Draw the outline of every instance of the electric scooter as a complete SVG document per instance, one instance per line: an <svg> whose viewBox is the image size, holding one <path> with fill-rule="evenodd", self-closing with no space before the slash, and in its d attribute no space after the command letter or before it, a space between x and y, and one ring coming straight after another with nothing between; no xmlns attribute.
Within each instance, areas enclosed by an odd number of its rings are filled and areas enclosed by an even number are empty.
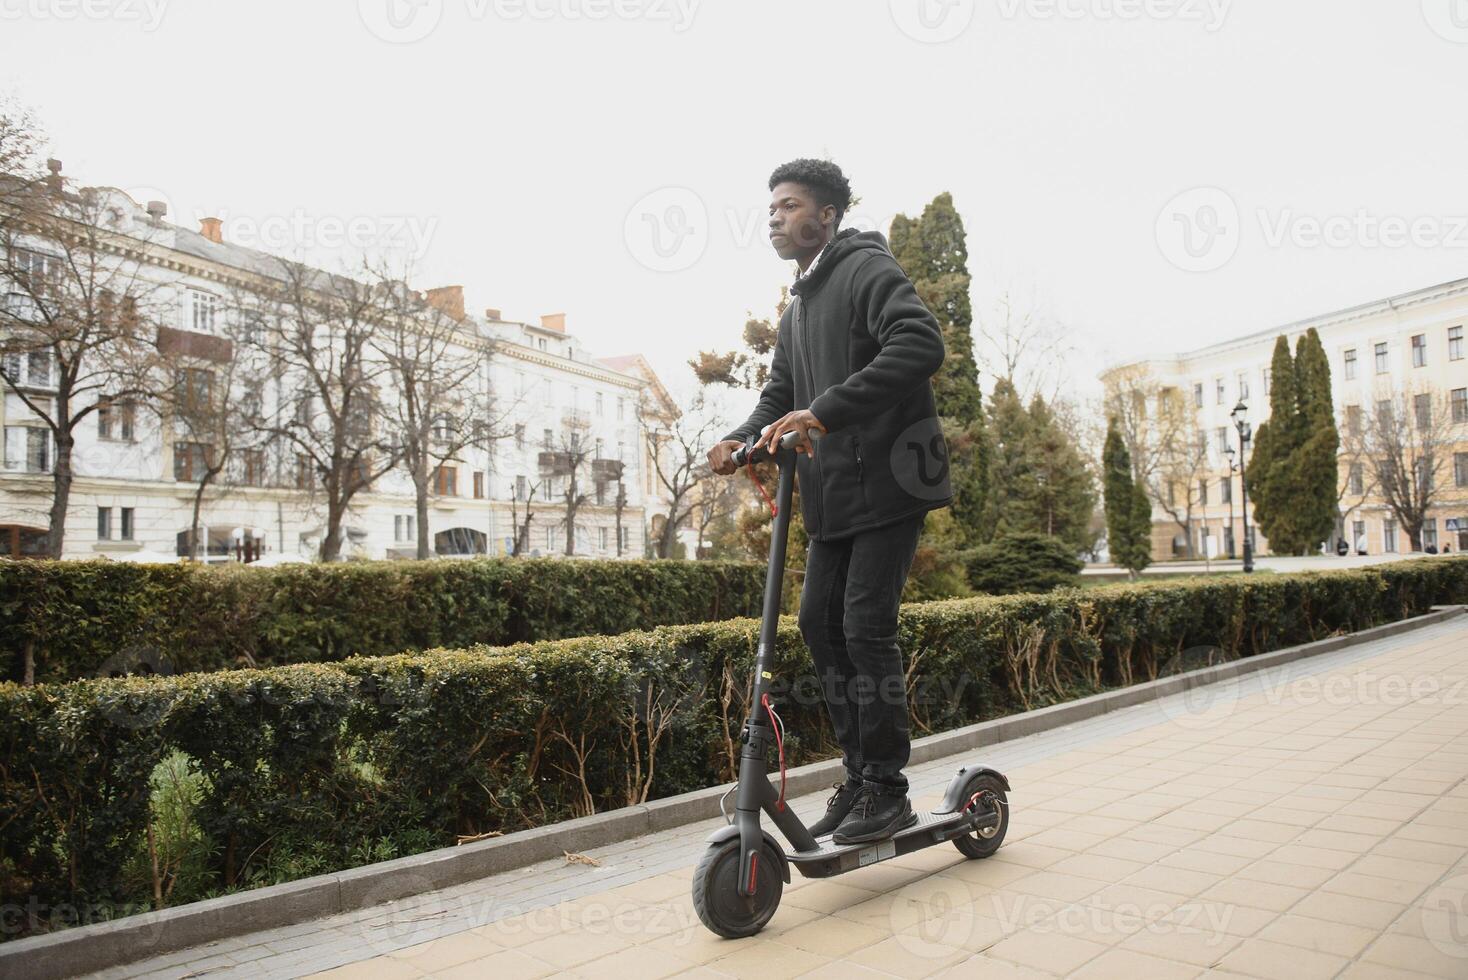
<svg viewBox="0 0 1468 980"><path fill-rule="evenodd" d="M759 932L775 914L793 866L806 878L829 878L950 840L968 858L984 858L998 851L1008 827L1008 780L995 769L968 765L956 771L939 806L886 839L849 845L837 844L828 836L817 839L783 799L784 729L769 695L787 546L794 477L796 432L785 435L774 455L779 472L762 615L748 715L741 734L742 745L737 783L724 798L735 797L732 815L720 802L728 824L707 837L708 847L695 872L692 887L694 908L706 928L725 938L744 938ZM771 458L767 450L746 445L733 453L735 466L743 467ZM772 746L780 750L781 790L768 779L768 754ZM782 833L789 845L783 848L761 824L762 811Z"/></svg>

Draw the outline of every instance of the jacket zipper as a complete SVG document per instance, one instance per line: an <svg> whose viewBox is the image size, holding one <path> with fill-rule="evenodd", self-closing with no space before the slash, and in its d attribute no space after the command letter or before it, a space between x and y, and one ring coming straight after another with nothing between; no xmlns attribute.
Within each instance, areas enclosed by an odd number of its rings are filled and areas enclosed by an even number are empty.
<svg viewBox="0 0 1468 980"><path fill-rule="evenodd" d="M797 294L794 299L796 306L796 320L801 336L801 354L807 377L808 390L814 391L814 377L809 358L809 346L804 313L804 301ZM817 515L821 530L825 529L822 496L824 489L824 476L819 454L814 454L821 488L815 495Z"/></svg>

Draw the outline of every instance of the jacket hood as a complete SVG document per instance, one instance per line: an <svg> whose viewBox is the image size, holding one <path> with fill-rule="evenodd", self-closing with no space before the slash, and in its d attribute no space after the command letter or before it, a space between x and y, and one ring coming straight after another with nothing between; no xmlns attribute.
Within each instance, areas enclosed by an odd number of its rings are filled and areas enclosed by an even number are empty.
<svg viewBox="0 0 1468 980"><path fill-rule="evenodd" d="M858 231L852 227L838 232L821 255L815 269L810 276L798 279L792 287L792 292L797 295L806 295L817 289L842 261L852 256L871 250L877 250L890 255L890 248L884 235L876 231Z"/></svg>

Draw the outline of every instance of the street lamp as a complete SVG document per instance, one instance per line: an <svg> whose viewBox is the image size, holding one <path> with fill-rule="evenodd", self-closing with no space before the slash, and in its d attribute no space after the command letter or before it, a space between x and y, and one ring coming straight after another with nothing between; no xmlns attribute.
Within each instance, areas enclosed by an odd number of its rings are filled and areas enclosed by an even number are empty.
<svg viewBox="0 0 1468 980"><path fill-rule="evenodd" d="M1223 450L1228 462L1228 474L1226 478L1228 485L1227 501L1229 506L1228 528L1229 532L1229 559L1234 558L1237 545L1233 512L1232 475L1240 470L1235 458L1237 452L1229 445Z"/></svg>
<svg viewBox="0 0 1468 980"><path fill-rule="evenodd" d="M1242 496L1241 505L1241 512L1243 520L1243 571L1250 574L1253 570L1253 557L1249 531L1246 465L1247 446L1252 436L1252 431L1247 418L1248 414L1247 404L1241 400L1229 414L1238 432L1240 441L1239 460Z"/></svg>

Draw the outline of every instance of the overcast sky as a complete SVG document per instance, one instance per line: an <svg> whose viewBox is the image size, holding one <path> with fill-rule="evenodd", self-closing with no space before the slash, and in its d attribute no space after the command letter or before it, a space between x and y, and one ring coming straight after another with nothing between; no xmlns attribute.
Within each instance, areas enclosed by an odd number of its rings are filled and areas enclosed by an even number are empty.
<svg viewBox="0 0 1468 980"><path fill-rule="evenodd" d="M488 0L339 0L333 3L197 0L0 0L0 86L36 108L69 175L167 200L180 224L211 214L225 218L225 234L330 265L351 261L341 238L416 253L420 286L463 283L471 308L497 307L516 320L564 310L571 330L599 355L643 351L676 390L688 390L687 360L699 349L735 347L747 311L768 312L792 269L771 253L763 231L769 171L793 156L829 156L845 169L862 201L850 220L885 231L893 213L915 214L937 193L951 190L968 229L975 310L981 319L1005 290L1037 304L1070 332L1074 383L1086 392L1103 362L1187 348L1468 274L1468 0Z"/></svg>

